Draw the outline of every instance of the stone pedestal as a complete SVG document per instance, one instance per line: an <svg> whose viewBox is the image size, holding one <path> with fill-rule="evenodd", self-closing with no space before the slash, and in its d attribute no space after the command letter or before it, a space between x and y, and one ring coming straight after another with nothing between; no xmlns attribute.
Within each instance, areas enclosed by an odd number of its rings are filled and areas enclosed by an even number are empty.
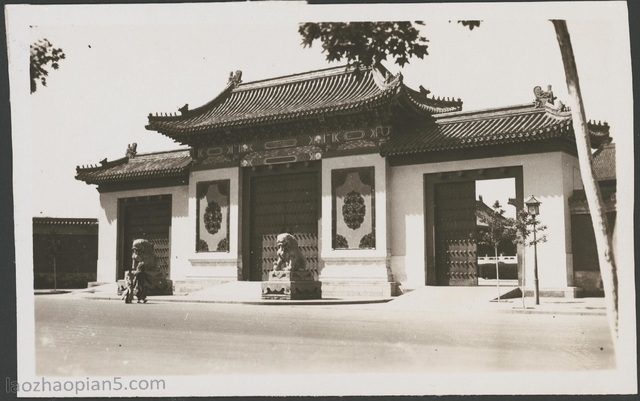
<svg viewBox="0 0 640 401"><path fill-rule="evenodd" d="M160 275L149 275L147 284L146 295L152 296L159 295L173 295L173 281L164 278ZM126 281L123 279L119 279L121 280L117 280L117 295L120 296L127 287Z"/></svg>
<svg viewBox="0 0 640 401"><path fill-rule="evenodd" d="M261 282L262 295L262 299L289 300L306 300L321 299L322 295L321 282L314 279L312 271L307 270L291 271L275 270L269 273L268 281Z"/></svg>

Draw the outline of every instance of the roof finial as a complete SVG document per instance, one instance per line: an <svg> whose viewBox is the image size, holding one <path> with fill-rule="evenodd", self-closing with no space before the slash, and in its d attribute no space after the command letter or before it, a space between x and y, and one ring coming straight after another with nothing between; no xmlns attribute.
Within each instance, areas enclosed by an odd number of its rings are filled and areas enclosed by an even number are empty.
<svg viewBox="0 0 640 401"><path fill-rule="evenodd" d="M236 86L241 83L242 83L241 76L242 78L242 72L241 70L237 70L234 75L233 71L230 72L228 83L233 85Z"/></svg>
<svg viewBox="0 0 640 401"><path fill-rule="evenodd" d="M136 156L137 152L137 143L132 143L127 146L126 155L126 157L130 158L134 158Z"/></svg>
<svg viewBox="0 0 640 401"><path fill-rule="evenodd" d="M547 86L547 91L543 91L540 86L536 86L533 90L535 97L534 104L536 108L542 108L547 103L554 104L555 97L553 95L552 88L551 84Z"/></svg>
<svg viewBox="0 0 640 401"><path fill-rule="evenodd" d="M189 106L187 102L183 107L179 108L178 111L182 114L180 115L185 115L189 110Z"/></svg>

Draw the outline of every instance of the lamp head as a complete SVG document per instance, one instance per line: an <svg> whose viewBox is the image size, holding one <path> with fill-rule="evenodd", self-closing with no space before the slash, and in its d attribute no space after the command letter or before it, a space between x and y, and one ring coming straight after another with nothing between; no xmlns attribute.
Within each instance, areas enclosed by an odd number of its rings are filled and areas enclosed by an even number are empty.
<svg viewBox="0 0 640 401"><path fill-rule="evenodd" d="M536 199L532 194L531 196L525 203L527 207L528 213L534 216L538 215L539 213L539 207L541 203L541 202Z"/></svg>

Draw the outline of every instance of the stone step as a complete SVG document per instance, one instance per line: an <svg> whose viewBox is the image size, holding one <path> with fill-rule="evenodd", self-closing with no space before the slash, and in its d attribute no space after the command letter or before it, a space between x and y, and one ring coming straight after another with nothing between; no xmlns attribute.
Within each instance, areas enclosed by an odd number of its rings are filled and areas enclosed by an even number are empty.
<svg viewBox="0 0 640 401"><path fill-rule="evenodd" d="M219 285L223 284L228 281L218 279L196 278L186 278L188 279L174 281L174 293L179 294L183 294L190 293L203 290L210 287Z"/></svg>
<svg viewBox="0 0 640 401"><path fill-rule="evenodd" d="M328 281L322 280L322 294L323 298L327 298L358 297L381 297L385 298L397 295L397 284L392 282L365 282L343 281Z"/></svg>

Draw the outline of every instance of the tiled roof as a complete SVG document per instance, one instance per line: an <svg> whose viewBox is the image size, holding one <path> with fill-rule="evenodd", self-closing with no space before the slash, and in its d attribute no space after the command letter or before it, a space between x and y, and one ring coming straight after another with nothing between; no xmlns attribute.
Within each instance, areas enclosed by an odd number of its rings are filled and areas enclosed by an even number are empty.
<svg viewBox="0 0 640 401"><path fill-rule="evenodd" d="M570 112L557 110L547 106L539 108L532 104L502 108L479 111L446 113L435 116L435 121L408 132L397 131L381 149L381 155L386 156L448 150L474 148L512 143L520 143L546 140L556 138L574 138ZM606 124L589 124L592 131L592 144L594 148L610 140Z"/></svg>
<svg viewBox="0 0 640 401"><path fill-rule="evenodd" d="M593 154L593 164L595 175L598 180L611 180L616 178L616 153L615 144L611 143L604 145Z"/></svg>
<svg viewBox="0 0 640 401"><path fill-rule="evenodd" d="M357 74L343 66L271 79L246 83L230 82L220 95L204 106L191 110L182 110L181 115L159 116L149 115L147 129L157 131L178 141L184 140L186 135L190 135L235 127L296 120L329 114L346 114L374 108L393 99L397 99L422 114L433 114L461 110L461 100L428 98L426 94L411 90L402 83L402 75L391 76L388 72L372 68L363 68Z"/></svg>
<svg viewBox="0 0 640 401"><path fill-rule="evenodd" d="M190 149L173 151L139 154L133 157L126 157L116 160L108 162L101 162L101 166L77 167L76 179L84 181L88 184L99 184L117 182L136 181L161 178L180 177L187 175L192 161L190 154Z"/></svg>
<svg viewBox="0 0 640 401"><path fill-rule="evenodd" d="M68 226L72 225L75 226L79 225L86 226L91 226L98 225L98 219L94 218L65 218L43 217L33 217L33 225L59 225Z"/></svg>

